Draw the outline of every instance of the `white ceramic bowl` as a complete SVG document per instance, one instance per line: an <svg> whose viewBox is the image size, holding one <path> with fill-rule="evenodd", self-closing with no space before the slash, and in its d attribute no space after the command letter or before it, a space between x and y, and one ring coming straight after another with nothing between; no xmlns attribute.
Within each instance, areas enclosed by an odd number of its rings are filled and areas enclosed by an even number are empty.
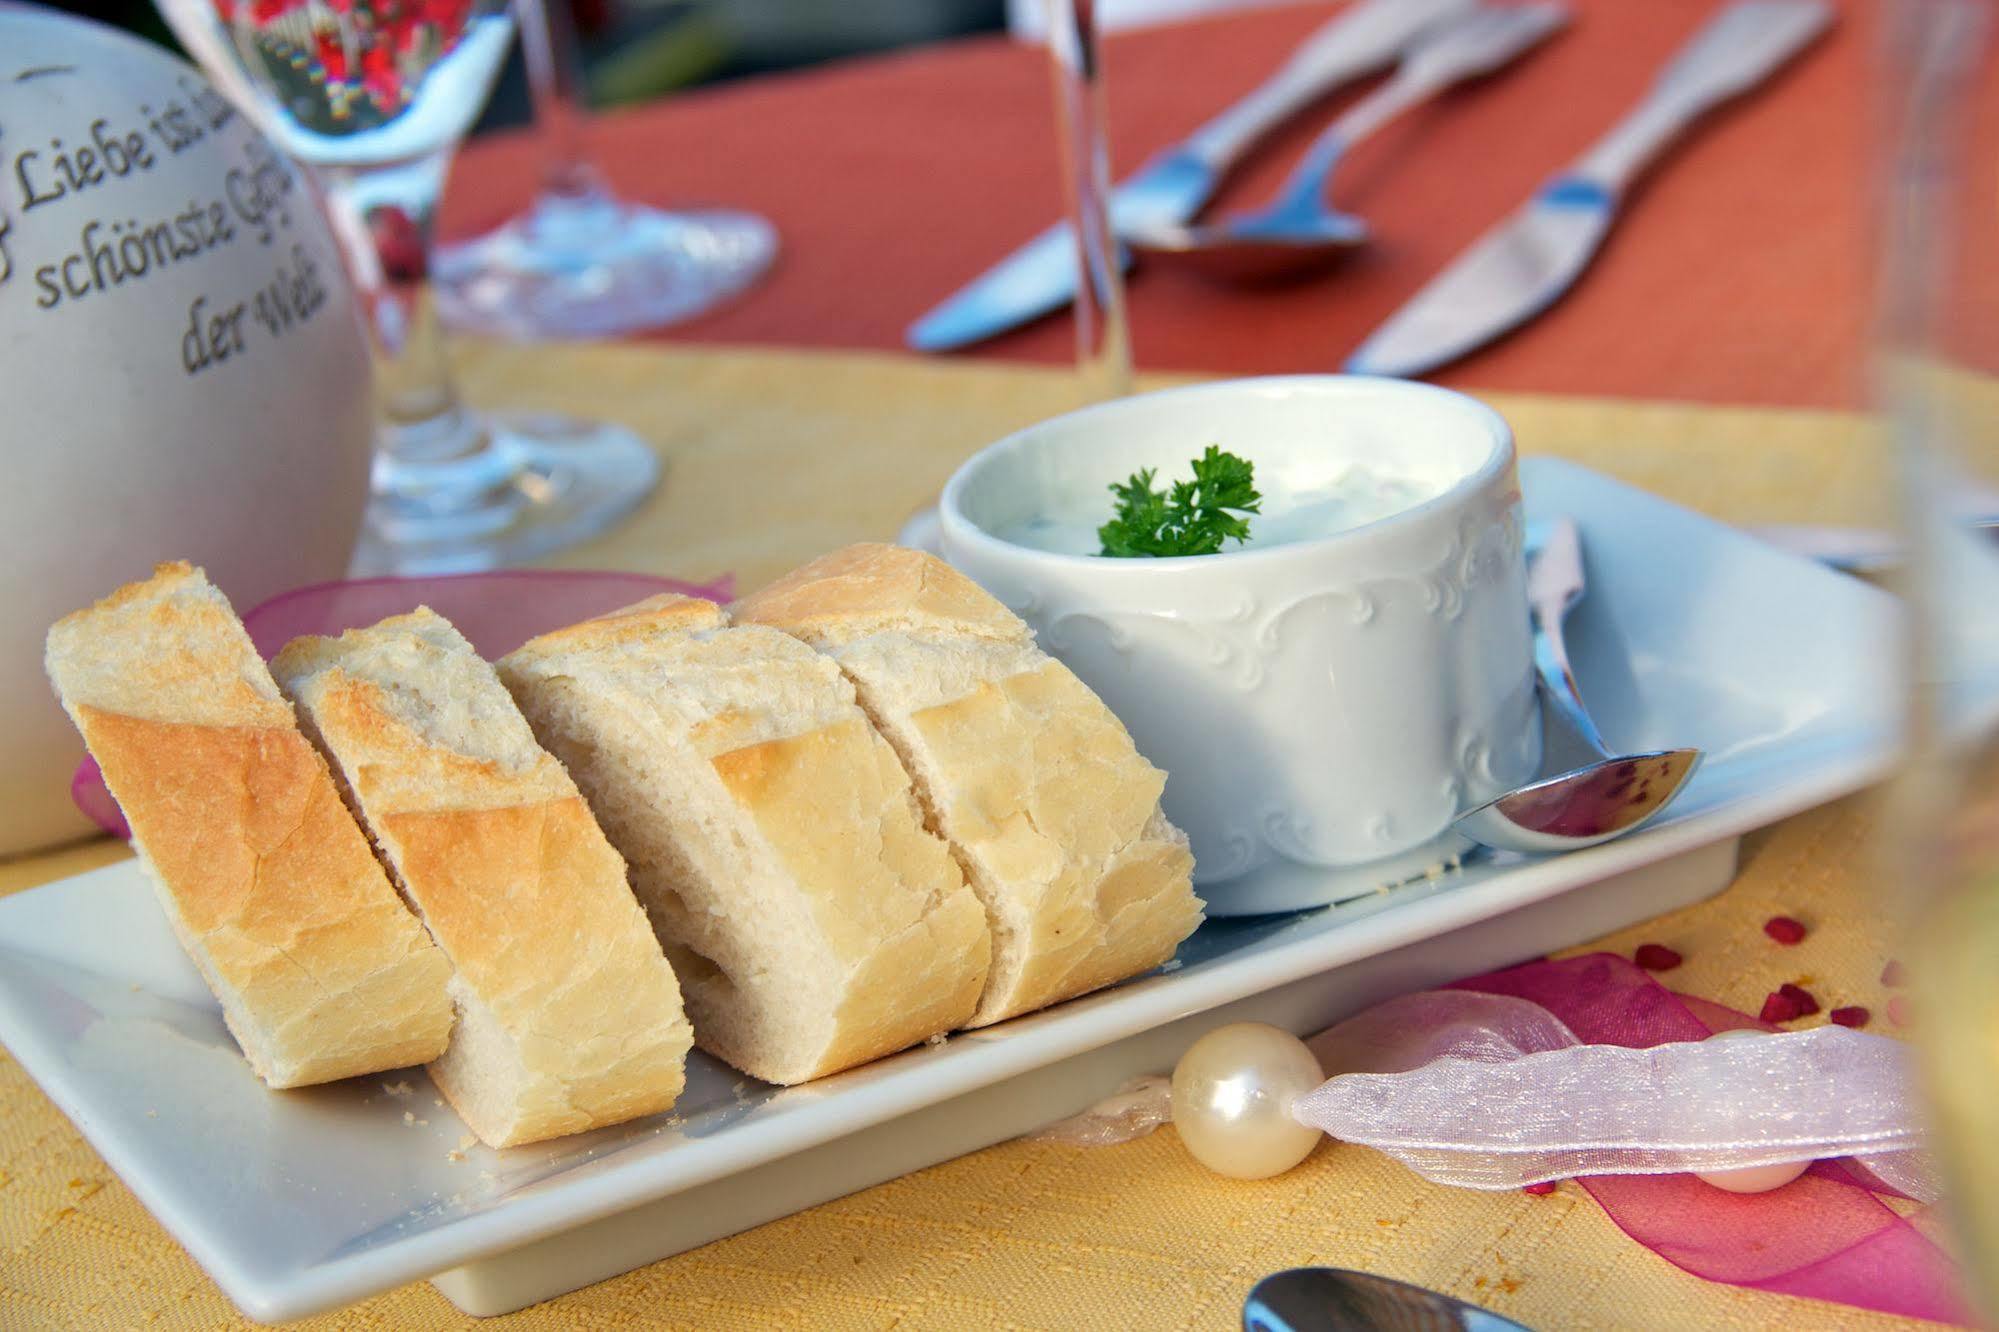
<svg viewBox="0 0 1999 1332"><path fill-rule="evenodd" d="M42 676L42 640L51 621L174 557L197 561L239 606L344 573L367 497L372 425L369 351L335 243L305 182L182 61L133 36L44 9L0 5L0 457L7 463L0 508L10 566L0 609L0 855L55 842L90 829L68 800L69 777L84 749Z"/></svg>
<svg viewBox="0 0 1999 1332"><path fill-rule="evenodd" d="M969 460L946 485L940 509L942 554L1004 601L1127 722L1141 752L1169 773L1164 809L1193 839L1197 883L1225 915L1229 882L1287 874L1296 882L1275 897L1327 901L1423 872L1458 849L1442 836L1457 812L1533 777L1540 753L1521 553L1522 519L1511 432L1496 412L1465 396L1414 382L1358 377L1304 376L1222 382L1138 396L1073 412L1006 437ZM1378 520L1331 535L1192 558L1131 559L1052 553L1001 536L1054 511L1111 516L1110 484L1145 466L1174 479L1211 443L1251 460L1264 494L1321 486L1355 463L1379 474L1420 476L1435 494Z"/></svg>

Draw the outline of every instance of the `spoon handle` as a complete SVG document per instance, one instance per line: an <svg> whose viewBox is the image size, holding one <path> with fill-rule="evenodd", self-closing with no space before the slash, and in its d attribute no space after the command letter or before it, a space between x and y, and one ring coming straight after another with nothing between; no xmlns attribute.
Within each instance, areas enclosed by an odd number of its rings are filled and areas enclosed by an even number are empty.
<svg viewBox="0 0 1999 1332"><path fill-rule="evenodd" d="M1537 549L1530 552L1527 573L1527 588L1532 626L1535 665L1545 693L1577 736L1603 757L1609 757L1611 751L1589 714L1571 668L1562 627L1566 614L1582 596L1586 584L1579 532L1571 519L1559 518L1545 524L1538 534Z"/></svg>
<svg viewBox="0 0 1999 1332"><path fill-rule="evenodd" d="M1361 0L1310 36L1272 77L1191 135L1184 146L1194 157L1218 171L1226 168L1268 130L1335 88L1392 63L1410 41L1431 24L1472 7L1477 0Z"/></svg>
<svg viewBox="0 0 1999 1332"><path fill-rule="evenodd" d="M1322 199L1326 180L1347 150L1397 117L1455 85L1496 71L1561 29L1570 17L1569 8L1558 0L1499 7L1479 6L1427 29L1404 54L1392 78L1337 117L1316 138L1280 188L1279 197L1289 202L1316 205Z"/></svg>
<svg viewBox="0 0 1999 1332"><path fill-rule="evenodd" d="M1460 83L1494 73L1563 28L1569 22L1570 8L1559 0L1538 0L1530 3L1493 7L1481 6L1426 31L1405 54L1390 82L1339 117L1333 124L1349 141L1357 141L1404 111Z"/></svg>

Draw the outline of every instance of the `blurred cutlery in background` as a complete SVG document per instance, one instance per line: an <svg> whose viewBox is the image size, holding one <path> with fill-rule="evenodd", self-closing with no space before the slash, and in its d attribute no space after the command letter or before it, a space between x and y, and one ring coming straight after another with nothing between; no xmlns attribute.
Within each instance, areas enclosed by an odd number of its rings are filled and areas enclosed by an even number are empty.
<svg viewBox="0 0 1999 1332"><path fill-rule="evenodd" d="M1744 530L1767 543L1847 573L1866 575L1885 572L1900 565L1905 554L1901 534L1883 529L1792 524L1770 524L1749 527ZM1999 543L1999 514L1989 510L1957 516L1958 524L1990 542Z"/></svg>
<svg viewBox="0 0 1999 1332"><path fill-rule="evenodd" d="M1311 35L1274 75L1177 145L1164 151L1112 193L1113 228L1121 232L1180 222L1192 217L1213 194L1230 167L1260 138L1305 107L1339 87L1391 64L1409 43L1435 24L1475 8L1477 0L1360 0ZM908 344L918 351L939 352L968 345L1060 308L1072 299L1076 281L1075 246L1067 224L1058 224L1027 243L916 321L905 334Z"/></svg>
<svg viewBox="0 0 1999 1332"><path fill-rule="evenodd" d="M1182 262L1226 279L1264 280L1294 273L1323 263L1368 239L1370 230L1360 217L1340 212L1325 202L1329 178L1350 148L1393 119L1455 85L1497 71L1565 26L1571 17L1567 6L1552 0L1539 3L1477 7L1425 30L1405 51L1393 77L1336 118L1313 143L1267 207L1202 224L1167 223L1126 232L1122 238L1141 254Z"/></svg>
<svg viewBox="0 0 1999 1332"><path fill-rule="evenodd" d="M1612 223L1624 192L1646 166L1694 121L1719 104L1750 91L1811 43L1833 20L1825 0L1739 0L1706 24L1666 67L1643 102L1570 167L1546 183L1526 204L1479 239L1376 330L1345 364L1348 373L1418 376L1460 357L1540 313L1561 296L1586 267Z"/></svg>

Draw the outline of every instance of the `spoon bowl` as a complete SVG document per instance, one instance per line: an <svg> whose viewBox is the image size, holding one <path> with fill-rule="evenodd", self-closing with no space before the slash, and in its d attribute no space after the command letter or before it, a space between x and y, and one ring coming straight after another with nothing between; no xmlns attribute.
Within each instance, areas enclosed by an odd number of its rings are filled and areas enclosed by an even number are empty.
<svg viewBox="0 0 1999 1332"><path fill-rule="evenodd" d="M1641 828L1674 800L1696 770L1703 755L1699 749L1681 748L1626 754L1614 753L1589 715L1570 664L1563 631L1564 619L1586 590L1580 533L1573 522L1565 518L1529 526L1526 543L1528 601L1532 623L1534 663L1545 710L1565 723L1570 735L1596 757L1591 762L1505 793L1457 817L1453 830L1489 848L1527 853L1563 852L1603 843Z"/></svg>
<svg viewBox="0 0 1999 1332"><path fill-rule="evenodd" d="M1252 1288L1241 1315L1244 1332L1377 1332L1381 1329L1407 1329L1411 1332L1527 1332L1523 1325L1435 1291L1367 1273L1326 1267L1308 1267L1285 1270L1262 1279Z"/></svg>
<svg viewBox="0 0 1999 1332"><path fill-rule="evenodd" d="M1535 3L1493 6L1477 5L1426 27L1404 54L1393 78L1348 109L1320 134L1267 207L1203 225L1124 228L1120 239L1137 252L1235 281L1266 281L1318 268L1368 240L1368 227L1359 219L1324 203L1330 177L1350 147L1400 114L1452 86L1497 70L1563 27L1569 12L1559 0L1539 0Z"/></svg>
<svg viewBox="0 0 1999 1332"><path fill-rule="evenodd" d="M1673 801L1700 764L1701 750L1682 748L1606 758L1509 792L1460 816L1455 826L1459 832L1488 847L1530 853L1557 852L1578 849L1613 839L1640 828Z"/></svg>
<svg viewBox="0 0 1999 1332"><path fill-rule="evenodd" d="M1125 233L1126 244L1147 258L1182 266L1225 281L1247 283L1275 281L1320 270L1371 239L1367 223L1352 214L1316 208L1242 215L1205 223L1160 226Z"/></svg>

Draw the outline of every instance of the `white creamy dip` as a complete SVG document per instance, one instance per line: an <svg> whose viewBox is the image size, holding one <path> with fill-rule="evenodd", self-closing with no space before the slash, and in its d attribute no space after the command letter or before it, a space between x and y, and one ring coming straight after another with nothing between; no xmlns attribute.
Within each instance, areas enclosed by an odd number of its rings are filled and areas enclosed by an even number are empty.
<svg viewBox="0 0 1999 1332"><path fill-rule="evenodd" d="M1280 474L1266 478L1260 470L1255 481L1263 497L1259 513L1249 516L1250 536L1246 543L1229 542L1224 551L1284 545L1344 532L1398 513L1439 495L1453 483L1448 474L1398 474L1356 462L1342 467L1332 476L1290 481ZM993 534L1013 544L1067 555L1097 555L1102 550L1096 530L1114 516L1116 501L1108 488L1096 494L1064 494L1046 512L1000 528ZM1155 479L1155 488L1168 489L1174 479L1185 479L1185 470Z"/></svg>

